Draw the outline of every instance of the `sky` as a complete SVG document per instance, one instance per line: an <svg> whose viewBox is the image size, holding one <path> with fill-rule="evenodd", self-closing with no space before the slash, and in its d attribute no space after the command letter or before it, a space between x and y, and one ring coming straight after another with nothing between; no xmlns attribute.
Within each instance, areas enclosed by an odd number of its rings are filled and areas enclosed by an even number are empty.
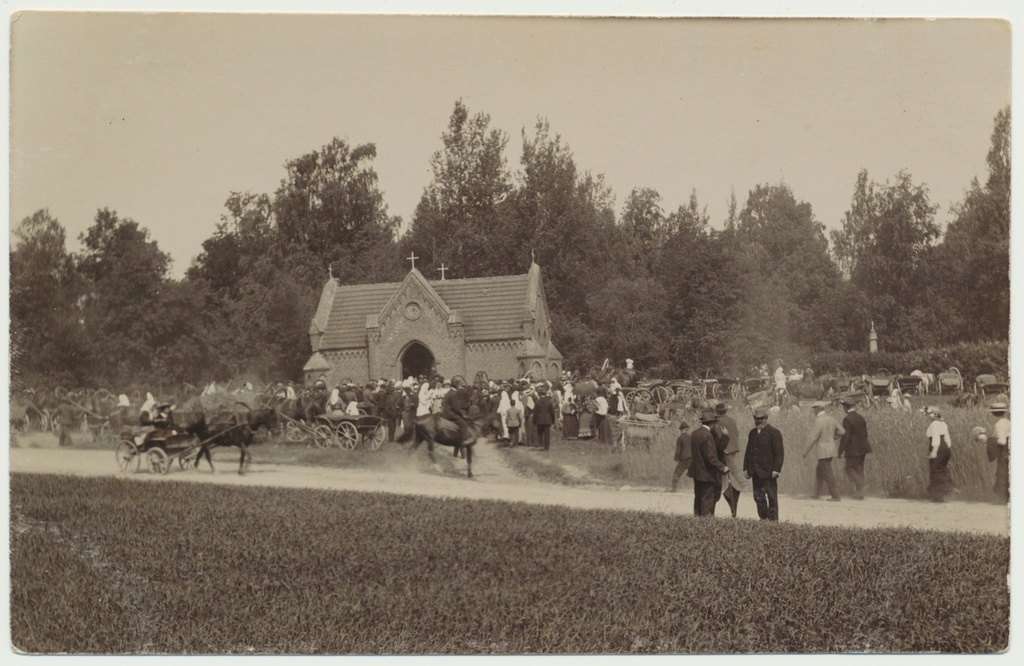
<svg viewBox="0 0 1024 666"><path fill-rule="evenodd" d="M579 169L604 176L620 210L633 187L657 189L666 214L687 202L693 190L716 226L721 226L734 192L740 207L757 184L785 182L827 228L839 227L861 168L877 183L893 178L902 168L928 187L942 225L975 176L984 182L994 115L1010 101L1010 23L996 19L896 20L419 16L98 12L21 12L10 23L10 226L44 207L64 225L72 252L101 207L137 221L173 259L172 274L180 278L225 213L224 202L233 191L273 194L285 176L284 163L342 137L352 144L376 144L374 166L390 213L408 222L431 176L429 163L457 99L507 134L509 169L518 170L524 128L530 135L539 116L570 146Z"/></svg>

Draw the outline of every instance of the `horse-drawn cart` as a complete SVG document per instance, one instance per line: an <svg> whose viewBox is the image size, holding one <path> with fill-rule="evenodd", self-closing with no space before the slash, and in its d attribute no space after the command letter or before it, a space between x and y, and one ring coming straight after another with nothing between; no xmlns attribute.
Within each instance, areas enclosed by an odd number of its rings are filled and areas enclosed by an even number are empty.
<svg viewBox="0 0 1024 666"><path fill-rule="evenodd" d="M665 428L675 425L673 421L663 419L655 414L635 414L630 416L626 416L618 418L618 424L623 428L618 441L618 450L624 451L628 448L642 448L646 450L650 450L658 432Z"/></svg>
<svg viewBox="0 0 1024 666"><path fill-rule="evenodd" d="M315 443L320 447L329 447L334 446L353 451L362 441L370 450L376 450L381 447L387 438L387 431L383 417L363 414L358 416L353 416L340 412L330 412L317 416L313 434Z"/></svg>
<svg viewBox="0 0 1024 666"><path fill-rule="evenodd" d="M913 393L919 395L923 395L923 385L921 376L907 375L909 376L900 376L896 377L896 384L902 394L907 394Z"/></svg>
<svg viewBox="0 0 1024 666"><path fill-rule="evenodd" d="M146 459L151 472L155 474L168 474L173 461L177 461L181 469L192 469L196 461L194 456L199 450L202 444L196 436L173 428L167 427L150 430L138 429L122 431L120 441L114 451L119 469L126 473L134 473L139 470L142 459Z"/></svg>
<svg viewBox="0 0 1024 666"><path fill-rule="evenodd" d="M984 400L989 396L996 396L1002 394L1009 394L1009 383L1003 381L995 375L991 374L983 374L977 376L975 382L975 391L980 399Z"/></svg>
<svg viewBox="0 0 1024 666"><path fill-rule="evenodd" d="M958 393L962 393L964 389L964 381L961 373L956 367L952 367L947 371L938 374L937 381L940 396L948 390Z"/></svg>

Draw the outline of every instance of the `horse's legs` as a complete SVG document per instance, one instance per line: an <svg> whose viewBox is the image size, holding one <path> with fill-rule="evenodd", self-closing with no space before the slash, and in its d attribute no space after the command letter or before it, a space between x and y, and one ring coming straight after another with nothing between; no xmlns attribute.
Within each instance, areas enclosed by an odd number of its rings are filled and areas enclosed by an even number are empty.
<svg viewBox="0 0 1024 666"><path fill-rule="evenodd" d="M205 456L206 459L211 469L212 474L217 472L212 462L212 457L208 446L203 445L200 450L196 457L195 467L198 472L199 463L201 459Z"/></svg>
<svg viewBox="0 0 1024 666"><path fill-rule="evenodd" d="M247 444L241 443L239 446L241 452L239 469L238 471L239 475L244 475L245 472L244 469L247 460L250 456L247 449Z"/></svg>
<svg viewBox="0 0 1024 666"><path fill-rule="evenodd" d="M466 457L467 465L467 470L468 478L473 478L472 469L473 446L468 446L464 448Z"/></svg>

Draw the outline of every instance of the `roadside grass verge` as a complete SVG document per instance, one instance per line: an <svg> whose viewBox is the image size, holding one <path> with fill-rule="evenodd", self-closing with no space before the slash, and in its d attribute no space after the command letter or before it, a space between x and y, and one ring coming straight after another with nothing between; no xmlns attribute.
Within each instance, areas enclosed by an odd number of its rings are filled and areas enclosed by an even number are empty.
<svg viewBox="0 0 1024 666"><path fill-rule="evenodd" d="M911 652L993 653L1007 647L1009 626L1009 538L890 529L857 530L608 511L585 511L505 503L307 490L136 483L130 480L13 474L11 478L11 634L14 647L31 653L314 654L648 653Z"/></svg>

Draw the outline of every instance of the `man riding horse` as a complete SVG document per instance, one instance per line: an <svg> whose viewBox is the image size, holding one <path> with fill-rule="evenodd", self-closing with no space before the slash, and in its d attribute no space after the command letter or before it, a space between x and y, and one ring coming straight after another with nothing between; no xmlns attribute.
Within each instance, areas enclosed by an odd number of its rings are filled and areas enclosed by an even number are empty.
<svg viewBox="0 0 1024 666"><path fill-rule="evenodd" d="M465 441L468 419L468 413L463 398L463 389L464 381L459 377L454 377L451 383L452 387L443 397L442 404L441 416L446 419L454 423L458 428L458 441Z"/></svg>

